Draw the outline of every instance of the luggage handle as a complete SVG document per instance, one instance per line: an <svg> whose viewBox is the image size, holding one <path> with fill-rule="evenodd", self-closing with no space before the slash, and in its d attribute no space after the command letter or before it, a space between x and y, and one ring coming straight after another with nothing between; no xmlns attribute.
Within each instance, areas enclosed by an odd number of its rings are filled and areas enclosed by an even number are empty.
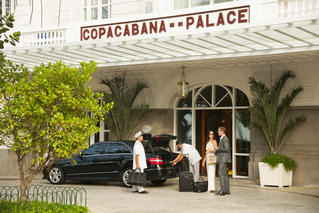
<svg viewBox="0 0 319 213"><path fill-rule="evenodd" d="M200 176L200 181L198 182L205 182L204 178L202 177L204 176Z"/></svg>

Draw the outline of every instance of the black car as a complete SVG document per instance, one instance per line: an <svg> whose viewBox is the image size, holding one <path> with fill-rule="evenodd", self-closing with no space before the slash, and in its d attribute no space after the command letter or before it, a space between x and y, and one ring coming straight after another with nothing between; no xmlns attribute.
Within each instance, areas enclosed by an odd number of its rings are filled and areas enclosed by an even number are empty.
<svg viewBox="0 0 319 213"><path fill-rule="evenodd" d="M125 187L130 185L127 183L128 171L132 170L133 158L133 151L134 141L110 141L106 142L101 142L93 144L79 155L74 156L73 159L66 159L57 161L49 168L45 168L43 171L44 178L48 179L53 184L60 184L67 180L104 181L121 181ZM169 178L174 178L178 176L179 172L184 171L188 166L188 162L186 159L175 166L171 166L168 162L176 158L177 154L172 152L169 145L170 141L177 138L175 136L167 135L158 135L153 137L149 137L149 140L143 142L146 154L148 168L145 171L147 179L148 180L155 184L163 184Z"/></svg>

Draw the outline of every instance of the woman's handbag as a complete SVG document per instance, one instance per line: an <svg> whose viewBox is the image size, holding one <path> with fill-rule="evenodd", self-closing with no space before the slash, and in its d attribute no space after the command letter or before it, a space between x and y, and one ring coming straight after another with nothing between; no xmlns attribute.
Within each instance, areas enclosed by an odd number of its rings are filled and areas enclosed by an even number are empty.
<svg viewBox="0 0 319 213"><path fill-rule="evenodd" d="M133 185L144 186L146 183L146 173L142 173L133 171L129 171L128 176L127 184L128 182L128 184Z"/></svg>
<svg viewBox="0 0 319 213"><path fill-rule="evenodd" d="M207 156L207 162L209 165L213 165L217 163L217 158L215 154L213 153L208 153Z"/></svg>

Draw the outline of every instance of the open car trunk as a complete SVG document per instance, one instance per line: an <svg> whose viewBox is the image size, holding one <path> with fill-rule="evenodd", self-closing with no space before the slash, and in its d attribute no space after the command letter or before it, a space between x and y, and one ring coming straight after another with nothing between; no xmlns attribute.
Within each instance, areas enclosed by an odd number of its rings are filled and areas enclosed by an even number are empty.
<svg viewBox="0 0 319 213"><path fill-rule="evenodd" d="M145 137L149 140L148 141L146 145L146 152L155 156L161 157L165 165L169 164L169 161L174 160L178 154L172 152L172 150L170 146L170 142L175 139L176 139L176 136L169 135L165 134L160 134L162 135L157 135L152 137L149 135Z"/></svg>
<svg viewBox="0 0 319 213"><path fill-rule="evenodd" d="M169 147L170 149L170 141L174 140L178 137L172 135L164 134L159 134L161 135L157 135L150 138L149 143L151 143L152 147L163 147L167 148Z"/></svg>
<svg viewBox="0 0 319 213"><path fill-rule="evenodd" d="M164 163L163 167L170 167L172 166L168 163L171 161L175 159L178 155L178 153L174 153L171 148L170 143L177 138L176 136L165 134L161 134L152 137L148 136L148 142L146 146L147 148L146 152L150 153L156 156L161 157ZM183 160L177 167L180 167L180 169L188 170L188 161L185 157Z"/></svg>

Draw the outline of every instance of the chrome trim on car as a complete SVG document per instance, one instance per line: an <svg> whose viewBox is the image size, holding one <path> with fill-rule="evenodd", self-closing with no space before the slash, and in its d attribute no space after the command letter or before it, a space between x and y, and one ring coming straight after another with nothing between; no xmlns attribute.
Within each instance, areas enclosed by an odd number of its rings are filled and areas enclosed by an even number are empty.
<svg viewBox="0 0 319 213"><path fill-rule="evenodd" d="M110 172L97 172L83 173L79 173L67 174L67 176L72 176L81 175L96 174L112 173L119 173L117 171L114 171Z"/></svg>

